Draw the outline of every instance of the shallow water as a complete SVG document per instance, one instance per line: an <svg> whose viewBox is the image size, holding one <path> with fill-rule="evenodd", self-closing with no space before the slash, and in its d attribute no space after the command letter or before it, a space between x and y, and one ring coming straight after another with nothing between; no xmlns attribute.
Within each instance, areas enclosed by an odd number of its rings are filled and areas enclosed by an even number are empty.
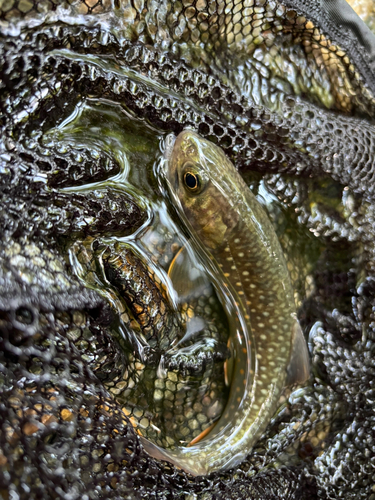
<svg viewBox="0 0 375 500"><path fill-rule="evenodd" d="M100 251L93 250L93 239L71 242L69 253L74 272L85 285L95 289L110 302L121 318L113 327L113 334L126 354L127 368L118 379L107 384L108 389L120 404L139 434L164 447L172 447L178 444L186 445L211 426L221 414L228 396L228 376L225 372L225 359L231 356L226 350L228 335L223 308L210 284L209 274L201 257L191 248L192 264L198 277L197 287L205 286L205 301L198 304L196 297L201 296L200 290L190 290L188 296L181 296L183 287L172 283L168 273L171 263L178 252L187 242L187 236L174 214L159 178L159 167L165 145L165 136L143 121L139 120L118 104L106 100L87 99L78 104L72 114L58 127L49 131L43 138L45 145L58 144L61 151L70 145L77 148L91 146L93 151L104 152L120 165L119 172L103 181L65 187L61 191L79 193L91 191L98 197L104 196L104 190L112 190L134 201L145 212L145 222L133 232L125 234L114 232L103 235L95 241ZM280 175L260 176L257 172L245 171L245 180L269 215L284 251L291 277L300 319L308 337L311 325L306 308L310 295L316 291L315 273L323 261L329 272L347 273L353 261L346 248L344 255L339 244L336 250L327 238L314 236L314 230L305 226L307 214L313 214L317 224L326 224L327 230L342 232L350 221L353 196L339 185L326 179L319 181L306 180L306 198L302 207L300 201L278 196L277 185L293 183L293 179ZM159 340L147 341L135 311L130 312L118 287L108 280L108 270L104 269L103 256L106 252L106 266L112 258L112 268L117 266L121 251L129 252L143 263L150 278L156 281L173 318L172 323L155 327L160 338L166 339L164 344ZM322 418L320 440L303 433L305 440L314 439L316 449L323 446L334 418ZM205 351L207 358L198 375L194 375L186 367L198 362L197 353ZM127 285L138 290L144 285L133 276L128 277ZM281 462L288 462L294 452L286 449ZM148 350L149 346L159 351L154 359ZM282 420L285 404L279 411ZM82 248L86 256L82 262ZM161 312L156 307L153 315Z"/></svg>
<svg viewBox="0 0 375 500"><path fill-rule="evenodd" d="M371 139L363 119L342 129L339 117L322 108L336 109L362 118L373 114L372 101L344 63L344 83L337 74L329 75L317 56L309 61L302 47L288 35L290 16L286 22L286 42L255 49L251 64L227 69L232 53L255 48L232 45L221 63L213 45L200 46L186 37L195 26L179 27L170 45L163 27L152 27L156 12L148 13L146 23L131 29L132 9L114 9L106 2L109 12L83 16L84 4L73 14L59 8L48 19L47 25L59 19L70 26L41 26L42 37L14 39L7 49L20 65L12 76L23 75L20 95L6 94L7 123L6 146L13 149L15 136L21 138L14 153L3 157L12 164L1 171L7 174L13 170L12 160L27 177L20 183L28 187L29 178L50 188L65 186L65 196L52 190L40 202L27 214L16 208L32 235L37 221L43 230L60 224L50 238L63 234L57 249L62 261L68 254L75 273L87 287L97 289L117 313L109 328L86 329L84 342L76 328L66 334L85 361L80 366L97 374L98 394L105 386L139 433L166 448L188 443L216 418L203 406L202 385L208 384L205 401L220 414L230 379L223 368L229 358L224 331L216 327L225 320L220 302L207 281L205 265L193 248L193 271L208 286L202 303L185 294L168 276L170 264L187 237L161 189L157 173L165 137L161 130L180 130L186 124L199 123L199 132L224 147L233 160L246 150L250 161L241 163L246 181L269 213L287 258L300 319L310 350L313 377L306 387L284 395L281 406L262 439L241 466L241 473L220 474L228 488L242 481L242 473L266 475L266 465L302 465L305 474L316 474L316 481L324 490L338 489L342 494L350 481L368 486L372 465L368 459L372 445L369 416L372 408L372 361L373 235L374 219L372 206L347 186L371 195L372 166L362 164L362 131ZM18 274L35 285L40 280L52 288L53 270L28 269L28 265L46 265L42 258L31 258L45 240L32 241L24 257L13 256L23 248L21 225L6 253L19 265ZM277 91L299 95L320 105L313 109L300 105L289 108L281 129L277 114L284 103ZM32 58L22 71L24 47L43 47L46 37L56 59ZM119 472L142 477L144 454L135 451L136 460ZM121 200L133 200L143 213L140 220L118 209ZM78 202L78 216L73 216L73 230L67 247L65 203L73 213ZM99 360L102 351L96 348L105 338L110 345L116 362ZM147 459L165 489L166 466ZM281 159L275 151L284 148L303 153L296 164L296 155ZM64 277L60 272L56 288L69 285L71 267L67 266ZM64 122L44 135L45 148L40 148L40 135L60 117ZM178 69L181 57L202 71ZM100 217L85 209L96 196ZM291 469L280 468L275 473L287 483ZM320 159L325 170L344 183L336 183L317 168ZM124 40L145 42L142 51L130 46ZM258 115L258 103L275 112ZM349 147L342 156L342 134L348 138ZM125 224L112 224L118 213L124 214ZM236 96L227 92L218 81L238 90ZM137 2L137 6L155 6L161 2ZM146 117L161 128L155 129L138 116ZM95 435L89 430L77 447ZM244 108L238 105L243 94L249 99ZM199 366L199 377L193 376L191 368ZM70 116L61 117L60 111L69 109ZM200 327L206 329L205 335L196 337ZM104 424L110 426L111 416L105 415ZM173 51L176 59L165 54L164 49ZM85 388L90 373L80 382ZM41 366L28 371L41 374ZM39 24L29 16L29 26ZM87 65L68 65L73 60ZM97 98L104 95L118 102ZM350 148L352 134L357 144ZM217 65L209 75L213 59ZM44 215L51 218L44 227ZM241 137L253 138L244 144ZM127 452L119 451L120 461ZM100 23L103 32L94 31ZM289 171L291 175L271 173ZM210 384L215 377L220 385ZM78 411L80 398L73 406ZM353 170L345 169L353 161ZM129 220L138 221L130 228ZM63 322L71 321L66 313Z"/></svg>
<svg viewBox="0 0 375 500"><path fill-rule="evenodd" d="M135 201L146 214L145 223L131 234L107 234L99 239L90 238L82 242L73 241L69 251L70 261L76 274L85 285L95 289L110 302L121 318L113 333L126 351L128 365L120 380L113 381L107 386L141 434L164 446L172 446L176 441L188 443L213 423L221 413L227 396L228 389L224 379L224 361L227 356L227 331L225 315L199 258L191 251L190 275L184 278L194 285L187 291L178 283L173 284L167 270L180 249L187 244L186 237L169 213L165 201L160 195L160 183L156 176L164 138L149 126L130 116L116 104L106 101L90 101L79 105L58 129L50 130L43 142L58 141L61 149L65 143L79 148L82 144L107 153L120 164L120 172L104 181L78 186L65 187L62 191L80 193L91 191L99 198L104 190L112 189ZM126 279L128 285L136 290L140 306L156 299L147 295L144 275L157 282L164 301L158 309L156 304L150 312L155 329L150 340L145 338L144 329L137 322L137 311L128 310L125 297L108 276L109 267L115 268L122 264L126 273L117 280ZM146 266L136 276L130 276L129 264L122 252L128 252ZM165 307L174 320L166 325ZM160 314L160 307L164 309L159 321L155 320ZM195 364L196 373L190 372ZM150 347L153 352L144 353ZM103 251L107 253L104 263ZM93 271L94 258L97 265Z"/></svg>

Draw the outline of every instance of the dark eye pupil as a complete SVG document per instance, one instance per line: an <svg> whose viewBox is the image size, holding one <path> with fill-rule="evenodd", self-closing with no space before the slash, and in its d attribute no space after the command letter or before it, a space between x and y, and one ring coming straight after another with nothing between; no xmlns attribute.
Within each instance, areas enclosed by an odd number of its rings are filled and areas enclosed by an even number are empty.
<svg viewBox="0 0 375 500"><path fill-rule="evenodd" d="M185 183L188 188L192 189L196 189L198 186L198 179L195 175L188 172L188 173L185 174Z"/></svg>

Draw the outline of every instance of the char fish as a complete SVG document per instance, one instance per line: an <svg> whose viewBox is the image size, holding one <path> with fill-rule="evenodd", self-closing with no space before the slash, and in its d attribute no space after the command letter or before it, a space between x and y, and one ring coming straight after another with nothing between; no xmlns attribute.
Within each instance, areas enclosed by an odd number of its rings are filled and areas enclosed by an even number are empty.
<svg viewBox="0 0 375 500"><path fill-rule="evenodd" d="M233 354L229 376L231 384L228 402L218 422L203 440L193 446L164 450L142 439L145 449L156 458L169 461L194 475L203 475L235 466L243 460L265 430L277 408L282 391L288 385L305 382L309 376L309 364L306 344L296 314L293 292L285 260L277 237L267 215L222 149L190 130L185 130L176 138L168 136L163 173L167 186L167 192L182 222L189 231L195 248L207 265L207 269L228 316L231 348Z"/></svg>
<svg viewBox="0 0 375 500"><path fill-rule="evenodd" d="M112 370L105 367L112 366L113 360L100 358L96 372L106 374L100 378L140 435L159 446L167 448L193 443L204 436L221 415L228 397L228 389L224 377L224 362L227 358L228 325L225 314L210 282L195 275L194 287L184 289L179 295L178 309L173 307L166 286L155 273L152 266L143 261L131 246L115 241L89 237L82 241L76 241L70 250L70 259L78 277L85 285L98 291L112 306L119 315L111 329L122 353L122 363L117 363ZM189 248L185 245L172 261L173 253L166 243L170 236L165 227L156 225L147 231L159 248L151 248L154 259L169 257L171 280L186 282L186 276L181 275L182 268L198 271L189 255ZM156 237L157 229L163 232L159 241Z"/></svg>

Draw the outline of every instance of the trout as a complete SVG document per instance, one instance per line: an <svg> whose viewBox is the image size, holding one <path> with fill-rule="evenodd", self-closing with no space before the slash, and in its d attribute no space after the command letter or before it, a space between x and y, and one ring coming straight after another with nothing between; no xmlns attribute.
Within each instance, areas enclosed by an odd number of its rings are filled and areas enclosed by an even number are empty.
<svg viewBox="0 0 375 500"><path fill-rule="evenodd" d="M278 407L281 394L285 386L304 383L309 378L309 363L306 343L297 319L293 292L285 259L277 237L268 216L222 149L190 130L184 130L175 140L168 136L163 171L167 186L167 192L181 221L189 232L194 245L203 260L228 316L232 361L228 367L230 382L230 392L227 404L219 420L205 438L192 446L165 450L143 439L144 448L154 457L168 461L194 475L202 475L235 467L250 453L253 446L262 435Z"/></svg>

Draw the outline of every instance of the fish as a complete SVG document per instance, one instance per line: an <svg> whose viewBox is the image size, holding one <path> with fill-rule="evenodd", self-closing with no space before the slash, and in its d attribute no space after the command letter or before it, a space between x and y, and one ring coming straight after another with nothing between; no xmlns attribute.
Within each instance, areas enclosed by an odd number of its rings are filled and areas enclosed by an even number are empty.
<svg viewBox="0 0 375 500"><path fill-rule="evenodd" d="M169 135L166 140L165 157L160 173L166 185L165 195L190 236L194 248L206 264L206 268L228 317L230 346L233 354L229 372L230 392L225 409L215 425L202 440L188 447L181 446L168 451L141 438L145 450L156 459L168 461L197 477L235 467L244 460L264 432L278 408L281 395L285 387L305 383L309 377L309 358L305 339L297 318L293 291L285 259L275 231L265 211L221 148L199 136L194 130L186 129L176 137Z"/></svg>
<svg viewBox="0 0 375 500"><path fill-rule="evenodd" d="M163 261L169 269L170 278L175 284L178 295L178 307L174 308L165 284L135 250L134 246L99 238L89 237L82 241L76 240L70 250L70 260L77 276L84 285L96 290L107 300L118 315L111 328L112 335L118 344L121 354L119 361L100 356L94 370L127 417L137 433L156 445L168 448L184 443L186 446L200 440L222 414L228 395L228 388L225 383L223 362L228 358L226 316L209 281L200 276L188 245L184 245L172 259L173 253L166 243L177 244L164 227L157 224L147 229L160 251L154 245L149 249L160 268ZM187 276L182 274L184 268L189 270L189 276L193 276L189 288L179 289L179 283L186 282ZM158 228L161 233L157 238Z"/></svg>

